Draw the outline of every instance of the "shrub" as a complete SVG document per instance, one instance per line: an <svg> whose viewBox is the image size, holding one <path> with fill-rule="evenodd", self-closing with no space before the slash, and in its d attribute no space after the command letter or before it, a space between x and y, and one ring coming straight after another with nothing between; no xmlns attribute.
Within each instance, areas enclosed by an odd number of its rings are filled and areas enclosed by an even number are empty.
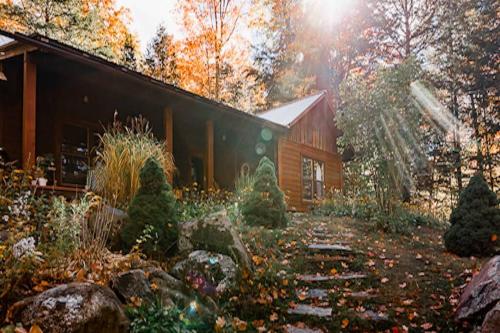
<svg viewBox="0 0 500 333"><path fill-rule="evenodd" d="M157 300L151 304L145 304L135 308L127 308L127 315L131 321L130 326L130 333L186 333L207 332L211 331L206 324L201 321L198 316L194 316L189 313L191 309L188 307L186 311L182 311L176 307L164 307L161 302Z"/></svg>
<svg viewBox="0 0 500 333"><path fill-rule="evenodd" d="M472 177L467 187L460 194L458 205L453 210L450 217L451 226L444 236L445 245L448 250L461 256L480 255L488 255L494 253L498 242L497 238L500 233L500 210L498 207L499 200L494 192L490 190L482 175L478 174Z"/></svg>
<svg viewBox="0 0 500 333"><path fill-rule="evenodd" d="M121 236L125 246L129 249L133 247L138 239L145 236L143 232L147 231L150 237L145 237L150 241L146 241L141 244L144 253L151 255L167 251L175 246L178 236L177 224L178 222L178 212L176 200L173 194L171 186L167 182L164 172L159 162L154 157L150 157L146 162L140 173L140 187L136 195L132 201L128 210L129 219L125 224L121 232Z"/></svg>
<svg viewBox="0 0 500 333"><path fill-rule="evenodd" d="M266 157L262 157L255 174L255 179L252 191L248 195L242 206L242 213L245 220L249 225L253 225L269 227L283 227L287 225L286 207L283 193L278 186L275 171L274 163Z"/></svg>
<svg viewBox="0 0 500 333"><path fill-rule="evenodd" d="M149 157L153 157L158 160L167 175L172 173L174 169L173 159L171 154L167 154L165 144L157 141L154 137L146 121L142 118L137 118L132 121L130 126L123 126L119 123L115 121L114 126L103 134L100 138L100 144L97 153L96 166L92 172L94 184L90 184L95 188L96 192L103 196L113 194L118 205L122 207L127 207L136 193L139 187L139 174L145 162Z"/></svg>

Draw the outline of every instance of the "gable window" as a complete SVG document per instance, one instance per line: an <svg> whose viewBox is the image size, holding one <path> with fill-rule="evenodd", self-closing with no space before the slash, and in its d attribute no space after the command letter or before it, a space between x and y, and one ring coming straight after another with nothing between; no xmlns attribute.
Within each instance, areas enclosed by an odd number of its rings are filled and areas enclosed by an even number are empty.
<svg viewBox="0 0 500 333"><path fill-rule="evenodd" d="M305 200L322 199L324 196L324 162L312 159L307 157L303 157L302 162L302 189L303 199Z"/></svg>

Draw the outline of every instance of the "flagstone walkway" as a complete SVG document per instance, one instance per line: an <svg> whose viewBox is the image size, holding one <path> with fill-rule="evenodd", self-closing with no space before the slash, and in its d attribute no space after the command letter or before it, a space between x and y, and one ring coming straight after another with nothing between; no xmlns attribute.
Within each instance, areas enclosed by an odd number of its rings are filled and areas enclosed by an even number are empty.
<svg viewBox="0 0 500 333"><path fill-rule="evenodd" d="M350 270L350 265L360 253L352 249L349 244L353 234L349 232L336 234L332 234L325 226L320 223L310 231L306 233L306 246L301 250L308 265L304 265L304 270L311 270L311 266L318 269L314 271L297 272L295 279L297 287L297 300L291 303L287 311L290 323L285 328L286 333L315 333L326 332L326 324L331 321L335 313L333 301L337 298L334 294L339 292L339 282L346 288L351 287L351 291L343 294L343 296L359 299L369 299L378 297L373 290L363 290L363 285L355 282L367 278L367 272ZM375 321L386 320L384 316L370 310L366 310L355 315L361 320L371 320ZM314 324L308 327L304 322ZM340 262L341 270L336 268Z"/></svg>

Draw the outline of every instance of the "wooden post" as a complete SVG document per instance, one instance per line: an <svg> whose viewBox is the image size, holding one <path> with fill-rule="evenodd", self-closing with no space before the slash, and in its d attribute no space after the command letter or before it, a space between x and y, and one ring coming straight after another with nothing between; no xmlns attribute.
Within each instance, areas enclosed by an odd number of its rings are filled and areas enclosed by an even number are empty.
<svg viewBox="0 0 500 333"><path fill-rule="evenodd" d="M212 120L208 120L206 123L206 181L205 179L206 185L207 190L214 187L214 126Z"/></svg>
<svg viewBox="0 0 500 333"><path fill-rule="evenodd" d="M167 106L164 110L164 127L165 133L166 147L167 153L171 154L173 157L173 113L171 108ZM173 173L168 175L168 179L169 183L172 183L173 179Z"/></svg>
<svg viewBox="0 0 500 333"><path fill-rule="evenodd" d="M36 76L37 78L36 65L31 60L29 55L26 51L24 54L23 89L23 95L22 140L22 147L23 169L29 169L35 164L36 154Z"/></svg>

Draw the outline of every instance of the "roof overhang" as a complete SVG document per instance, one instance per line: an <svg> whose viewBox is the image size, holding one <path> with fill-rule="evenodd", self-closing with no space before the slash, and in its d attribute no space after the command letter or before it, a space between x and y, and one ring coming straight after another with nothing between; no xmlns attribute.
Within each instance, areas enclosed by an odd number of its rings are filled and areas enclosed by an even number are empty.
<svg viewBox="0 0 500 333"><path fill-rule="evenodd" d="M49 38L38 35L30 36L17 32L10 32L0 29L0 34L16 41L16 43L9 43L4 46L16 45L19 50L15 52L20 52L21 46L25 48L23 52L38 49L58 55L99 69L108 72L121 75L131 80L134 80L146 86L158 88L162 90L166 93L173 94L207 106L218 111L228 116L237 117L247 120L257 125L275 130L279 132L286 132L289 128L266 120L224 104L187 91L172 85L163 82L107 60ZM4 51L6 56L8 51Z"/></svg>

